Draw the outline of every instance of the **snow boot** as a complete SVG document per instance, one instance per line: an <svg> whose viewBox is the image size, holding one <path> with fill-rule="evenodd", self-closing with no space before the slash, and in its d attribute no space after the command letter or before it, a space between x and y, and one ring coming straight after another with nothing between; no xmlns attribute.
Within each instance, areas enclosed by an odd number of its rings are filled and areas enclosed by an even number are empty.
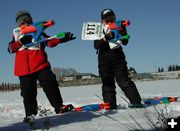
<svg viewBox="0 0 180 131"><path fill-rule="evenodd" d="M131 104L130 103L129 108L144 108L145 106L141 103L139 104Z"/></svg>
<svg viewBox="0 0 180 131"><path fill-rule="evenodd" d="M28 116L24 117L23 123L24 122L25 123L29 123L33 121L34 119L35 121L35 116L33 115Z"/></svg>
<svg viewBox="0 0 180 131"><path fill-rule="evenodd" d="M62 114L63 113L72 111L74 108L75 107L71 104L67 104L69 105L62 105L60 108L60 112L58 113Z"/></svg>

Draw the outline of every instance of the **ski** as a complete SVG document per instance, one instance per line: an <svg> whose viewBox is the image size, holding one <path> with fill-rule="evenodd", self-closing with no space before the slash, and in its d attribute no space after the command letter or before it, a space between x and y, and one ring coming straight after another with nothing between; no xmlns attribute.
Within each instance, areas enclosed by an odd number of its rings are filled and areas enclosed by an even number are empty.
<svg viewBox="0 0 180 131"><path fill-rule="evenodd" d="M96 103L92 104L88 104L81 106L74 106L71 104L69 104L63 107L63 112L61 112L57 115L61 115L59 116L69 113L77 112L75 113L82 112L94 112L102 110L106 110L110 108L109 103ZM39 119L35 119L27 122L25 123L29 124L30 128L33 130L38 129L39 126L37 125L40 124L43 128L44 129L49 129L54 125L51 123L50 116L54 113L51 110L51 109L42 108L41 106L38 107L38 112L39 112L38 114L39 118L45 118L47 119L43 122L39 123Z"/></svg>
<svg viewBox="0 0 180 131"><path fill-rule="evenodd" d="M72 111L77 112L86 112L93 111L97 111L105 109L105 110L110 109L110 107L109 103L101 103L99 104L90 104L78 107L74 107L74 110Z"/></svg>
<svg viewBox="0 0 180 131"><path fill-rule="evenodd" d="M180 102L180 97L174 96L166 96L168 97L164 96L166 97L160 97L146 98L143 99L144 104L149 105L164 104L166 104L174 102Z"/></svg>

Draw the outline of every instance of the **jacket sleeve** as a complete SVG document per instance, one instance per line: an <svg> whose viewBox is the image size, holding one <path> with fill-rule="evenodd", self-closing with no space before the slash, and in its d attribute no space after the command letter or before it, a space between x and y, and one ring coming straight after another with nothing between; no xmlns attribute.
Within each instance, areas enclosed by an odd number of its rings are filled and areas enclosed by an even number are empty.
<svg viewBox="0 0 180 131"><path fill-rule="evenodd" d="M47 42L47 46L51 48L56 47L60 42L61 41L57 38L55 38Z"/></svg>
<svg viewBox="0 0 180 131"><path fill-rule="evenodd" d="M16 53L22 45L19 41L15 41L14 36L13 39L9 44L8 47L8 49L7 49L10 54Z"/></svg>
<svg viewBox="0 0 180 131"><path fill-rule="evenodd" d="M127 31L125 26L122 26L122 31L121 29L120 33L122 36L127 35ZM123 45L127 45L128 43L128 39L123 39L121 40Z"/></svg>
<svg viewBox="0 0 180 131"><path fill-rule="evenodd" d="M46 47L47 46L51 48L56 47L60 42L61 44L61 40L57 38L53 38L55 39L50 40L46 43ZM42 35L46 38L51 37L46 34L47 33L42 32L44 33Z"/></svg>

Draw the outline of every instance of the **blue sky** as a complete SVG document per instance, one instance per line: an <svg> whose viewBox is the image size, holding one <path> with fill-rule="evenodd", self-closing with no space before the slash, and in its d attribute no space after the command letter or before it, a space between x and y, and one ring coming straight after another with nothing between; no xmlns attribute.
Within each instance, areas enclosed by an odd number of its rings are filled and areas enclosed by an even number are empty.
<svg viewBox="0 0 180 131"><path fill-rule="evenodd" d="M100 12L105 8L109 8L113 9L116 15L117 19L128 19L131 21L131 25L127 29L131 37L128 45L123 47L129 67L134 67L139 72L151 72L155 71L155 67L164 67L165 69L172 64L180 64L179 55L180 57L180 44L179 40L180 36L180 14L179 16L180 8L180 0L106 0L50 0L52 1L44 0L31 0L27 1L23 0L2 0L0 6L0 16L1 20L0 25L0 76L0 82L18 82L18 77L15 77L13 73L14 67L14 59L15 55L12 55L7 52L7 47L12 38L12 30L16 27L15 18L16 12L22 9L30 12L34 20L37 21L52 19L56 21L56 25L46 30L49 35L53 35L59 32L68 31L73 32L77 39L66 44L62 44L55 48L47 48L46 50L48 54L50 63L51 63L52 67L74 68L80 72L90 72L98 74L98 67L96 51L93 46L93 41L81 41L81 31L83 22L92 21L100 21Z"/></svg>

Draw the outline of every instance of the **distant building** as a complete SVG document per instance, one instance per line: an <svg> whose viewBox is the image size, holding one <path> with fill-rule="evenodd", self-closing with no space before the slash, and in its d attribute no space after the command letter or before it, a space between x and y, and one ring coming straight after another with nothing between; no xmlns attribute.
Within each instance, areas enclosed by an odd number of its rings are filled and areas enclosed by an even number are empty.
<svg viewBox="0 0 180 131"><path fill-rule="evenodd" d="M170 71L168 72L162 72L156 73L152 73L150 74L154 76L154 77L166 79L179 79L180 77L180 71Z"/></svg>
<svg viewBox="0 0 180 131"><path fill-rule="evenodd" d="M65 81L63 82L68 81L73 81L74 79L74 77L72 76L62 76L61 78L60 76L60 81Z"/></svg>
<svg viewBox="0 0 180 131"><path fill-rule="evenodd" d="M59 80L62 81L66 82L64 81L70 81L83 80L88 80L97 78L98 76L92 73L75 73L77 74L66 76L61 76Z"/></svg>
<svg viewBox="0 0 180 131"><path fill-rule="evenodd" d="M151 79L152 77L153 76L149 73L138 73L134 75L134 79L139 80Z"/></svg>
<svg viewBox="0 0 180 131"><path fill-rule="evenodd" d="M84 80L85 79L94 79L98 77L99 76L94 75L96 74L90 73L77 73L76 76L76 80L80 79Z"/></svg>

